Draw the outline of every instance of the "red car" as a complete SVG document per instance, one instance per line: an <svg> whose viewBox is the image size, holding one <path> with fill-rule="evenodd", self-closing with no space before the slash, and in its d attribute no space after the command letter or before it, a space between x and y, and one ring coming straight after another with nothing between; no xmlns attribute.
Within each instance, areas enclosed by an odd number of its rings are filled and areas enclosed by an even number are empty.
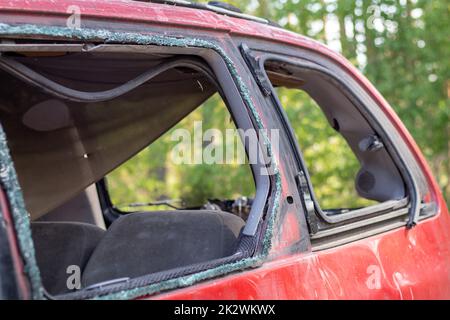
<svg viewBox="0 0 450 320"><path fill-rule="evenodd" d="M142 2L134 1L36 0L0 0L0 82L1 163L0 297L4 299L411 299L450 299L450 221L445 202L420 150L390 106L364 76L344 58L318 42L287 31L264 19L249 16L224 3L194 4L183 1ZM158 141L168 141L168 133L184 135L187 131L175 130L202 115L195 110L203 104L203 117L208 111L212 127L240 129L242 146L248 159L242 166L224 166L220 160L201 182L189 170L199 163L189 157L181 159L182 166L138 167L136 157L158 165L168 157ZM325 192L336 180L329 178L326 185L316 185L314 178L322 171L319 159L309 160L303 137L309 132L292 125L295 120L308 128L304 113L284 104L284 94L301 94L323 119L328 132L344 142L347 151L341 154L322 153L327 162L337 162L350 155L356 159L351 186L358 207L346 207L344 188L334 196L344 204L332 208ZM127 210L118 202L143 192L153 195L154 202L127 204ZM203 196L204 203L181 203L155 195ZM145 176L164 177L153 189L135 185ZM246 173L249 180L235 182ZM205 136L198 146L205 147Z"/></svg>

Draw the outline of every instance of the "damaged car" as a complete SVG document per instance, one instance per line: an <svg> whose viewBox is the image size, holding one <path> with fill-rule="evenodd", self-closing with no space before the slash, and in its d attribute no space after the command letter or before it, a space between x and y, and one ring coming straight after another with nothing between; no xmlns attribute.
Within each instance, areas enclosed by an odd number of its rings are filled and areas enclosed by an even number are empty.
<svg viewBox="0 0 450 320"><path fill-rule="evenodd" d="M250 16L225 3L197 4L181 1L40 1L0 1L0 183L1 226L0 231L0 298L7 299L408 299L450 298L450 217L440 190L417 145L387 102L357 69L330 48L306 37L289 32L265 19ZM286 111L282 96L288 92L304 95L317 109L329 133L344 142L346 153L359 165L350 183L359 206L329 207L310 171L316 161L305 156L303 144L307 130L296 133L291 124L306 119ZM220 162L201 164L193 161L177 170L187 173L193 165L207 166L209 180L197 182L193 174L173 182L163 170L138 165L139 156L159 162L167 158L174 134L190 131L201 112L214 114L214 122L202 130L219 128L241 132L233 142L240 145L245 164L224 166ZM201 195L202 203L160 196L168 189L175 197L179 188ZM153 190L137 184L145 175L165 176ZM220 178L239 179L240 190L226 191L226 181ZM150 191L151 198L143 203L136 194ZM325 154L327 161L337 161L337 155ZM73 23L73 6L79 23ZM126 170L126 179L117 179Z"/></svg>

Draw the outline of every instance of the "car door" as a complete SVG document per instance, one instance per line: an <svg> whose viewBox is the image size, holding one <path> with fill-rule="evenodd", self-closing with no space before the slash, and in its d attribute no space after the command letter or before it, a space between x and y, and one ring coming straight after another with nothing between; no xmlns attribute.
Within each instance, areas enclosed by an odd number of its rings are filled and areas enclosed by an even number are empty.
<svg viewBox="0 0 450 320"><path fill-rule="evenodd" d="M270 44L246 39L244 48L241 41L237 41L254 81L254 87L259 87L259 103L269 124L280 129L280 140L289 141L289 146L281 144L279 157L283 178L284 196L290 195L294 206L300 198L302 208L283 206L280 214L278 242L275 238L269 258L260 268L199 285L176 292L164 294L160 298L179 298L300 299L444 299L450 297L449 238L447 230L450 224L447 210L434 180L423 162L423 158L409 135L390 107L382 100L376 98L379 94L356 70L348 71L340 61L326 58L321 53L278 46L276 53ZM325 147L325 154L316 153L306 162L302 147L306 141L298 140L295 130L308 134L308 121L300 121L303 129L288 116L290 110L283 110L283 102L292 102L276 89L284 84L289 89L301 89L305 82L321 79L328 84L312 83L308 93L314 96L312 105L333 101L332 105L325 107L325 124L331 126L331 131L344 137L341 151L329 154L326 144L333 142L335 138L319 141L320 136L309 137L311 142L309 148ZM350 196L366 196L359 202L345 195L349 185L344 183L332 193L323 191L323 186L314 184L314 179L324 171L320 166L323 157L329 162L349 154L355 158L358 170L354 175L357 191ZM345 206L346 200L357 204L357 208L324 209L331 197ZM309 244L301 246L290 245L296 242L304 232L309 232ZM329 185L340 175L332 170L325 173ZM325 90L331 90L336 101L325 98L329 93ZM309 125L313 127L317 118L309 119ZM296 179L296 190L288 183ZM304 75L306 79L295 77L296 73ZM302 222L304 217L307 223L307 230Z"/></svg>

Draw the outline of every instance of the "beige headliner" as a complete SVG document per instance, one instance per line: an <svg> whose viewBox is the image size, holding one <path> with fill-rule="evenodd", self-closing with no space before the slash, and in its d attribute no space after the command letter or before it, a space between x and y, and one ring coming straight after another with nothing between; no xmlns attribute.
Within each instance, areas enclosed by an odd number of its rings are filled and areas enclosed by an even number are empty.
<svg viewBox="0 0 450 320"><path fill-rule="evenodd" d="M217 90L203 75L187 70L172 70L156 77L140 87L125 95L110 101L95 103L79 103L59 100L0 71L0 118L6 132L9 145L23 191L27 208L31 215L32 219L36 219L70 199L89 185L97 181L106 174L141 150L174 125L213 94ZM29 65L49 75L54 79L79 90L101 90L125 81L160 61L154 59L127 56L127 60L99 58L91 57L82 63L73 64L74 56L69 57L34 58ZM23 62L29 62L27 58L21 58Z"/></svg>

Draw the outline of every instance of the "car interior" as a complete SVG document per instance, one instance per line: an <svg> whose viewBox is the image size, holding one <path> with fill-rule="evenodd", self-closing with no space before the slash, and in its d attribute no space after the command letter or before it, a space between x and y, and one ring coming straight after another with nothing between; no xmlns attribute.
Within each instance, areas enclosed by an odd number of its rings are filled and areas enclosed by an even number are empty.
<svg viewBox="0 0 450 320"><path fill-rule="evenodd" d="M245 224L244 218L226 210L226 206L211 206L178 210L137 211L130 214L123 214L113 221L105 221L96 186L106 175L156 140L214 94L220 91L213 74L206 64L198 58L165 54L137 54L99 53L91 54L62 52L48 54L8 53L1 56L0 116L31 220L31 226L37 260L44 287L52 296L72 291L67 286L67 266L75 265L81 268L81 287L85 288L116 279L126 279L230 256L235 252L241 231Z"/></svg>

